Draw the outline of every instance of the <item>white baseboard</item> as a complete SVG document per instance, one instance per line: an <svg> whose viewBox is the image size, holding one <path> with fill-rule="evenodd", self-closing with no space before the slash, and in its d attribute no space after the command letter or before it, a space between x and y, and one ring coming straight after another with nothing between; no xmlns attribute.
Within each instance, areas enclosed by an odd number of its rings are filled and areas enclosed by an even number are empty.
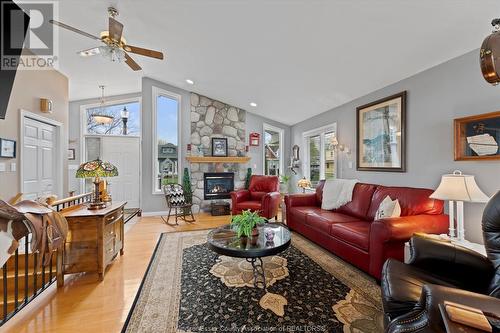
<svg viewBox="0 0 500 333"><path fill-rule="evenodd" d="M142 216L146 217L157 216L166 216L168 215L168 211L164 211L150 212L144 212L143 210L142 215Z"/></svg>

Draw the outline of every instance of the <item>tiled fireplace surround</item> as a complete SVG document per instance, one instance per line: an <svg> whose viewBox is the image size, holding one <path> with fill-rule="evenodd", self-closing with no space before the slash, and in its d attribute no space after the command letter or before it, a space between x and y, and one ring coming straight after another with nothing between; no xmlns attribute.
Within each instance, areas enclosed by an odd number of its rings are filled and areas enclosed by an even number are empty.
<svg viewBox="0 0 500 333"><path fill-rule="evenodd" d="M190 97L191 111L191 139L192 151L196 152L200 146L204 152L209 155L211 151L211 137L227 138L228 142L228 156L238 156L238 152L245 154L246 138L246 111L192 92ZM204 200L204 173L219 172L234 172L234 185L235 189L243 188L247 171L248 165L244 163L190 163L191 179L193 190L193 212L197 213L201 210L208 210L211 200Z"/></svg>

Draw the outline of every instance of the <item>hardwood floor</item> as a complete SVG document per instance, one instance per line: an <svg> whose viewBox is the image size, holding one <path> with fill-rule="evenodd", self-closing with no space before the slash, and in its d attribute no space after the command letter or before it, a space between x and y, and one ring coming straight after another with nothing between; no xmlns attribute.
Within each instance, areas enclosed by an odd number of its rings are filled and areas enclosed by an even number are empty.
<svg viewBox="0 0 500 333"><path fill-rule="evenodd" d="M105 333L120 332L134 299L160 234L164 232L174 232L206 229L229 223L230 216L213 217L208 214L204 213L197 216L197 221L193 223L180 222L179 226L174 227L166 225L159 217L148 217L136 218L126 224L125 242L124 249L126 253L107 268L104 281L98 282L96 274L77 274L66 277L64 287L59 290L53 285L1 328L0 332L32 333L45 332L80 332Z"/></svg>

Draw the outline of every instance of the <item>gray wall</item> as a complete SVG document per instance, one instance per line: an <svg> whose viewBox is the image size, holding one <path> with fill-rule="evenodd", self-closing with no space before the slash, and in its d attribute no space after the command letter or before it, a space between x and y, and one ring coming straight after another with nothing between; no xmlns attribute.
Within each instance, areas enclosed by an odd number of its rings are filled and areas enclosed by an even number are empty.
<svg viewBox="0 0 500 333"><path fill-rule="evenodd" d="M348 169L348 160L343 160L342 178L356 178L361 181L387 185L398 185L437 188L442 174L449 173L456 169L475 176L479 187L489 196L500 190L500 161L454 161L453 150L453 118L496 111L500 109L500 88L491 86L484 81L481 75L478 58L478 49L406 79L292 126L292 144L302 145L302 132L337 121L339 143L345 144L352 149L352 155L343 157L353 160L353 169ZM407 111L407 173L357 172L355 163L356 157L356 107L404 90L408 90ZM465 218L466 238L471 241L482 242L480 222L484 204L465 204ZM296 183L297 176L291 183Z"/></svg>
<svg viewBox="0 0 500 333"><path fill-rule="evenodd" d="M263 151L264 133L263 128L264 124L275 126L284 130L284 145L283 143L285 173L290 173L286 166L289 164L290 152L290 139L291 131L289 126L280 123L269 119L264 118L253 113L247 112L246 121L246 125L247 145L248 143L248 137L251 132L256 132L261 134L260 146L250 146L248 154L251 158L251 165L253 174L263 174L263 166L264 158Z"/></svg>
<svg viewBox="0 0 500 333"><path fill-rule="evenodd" d="M141 200L142 208L145 213L166 211L166 204L163 195L153 194L152 183L152 94L153 86L181 95L181 140L180 144L181 152L180 171L182 174L182 169L189 166L185 160L187 145L190 141L190 92L167 84L150 78L142 78L142 116L141 120L142 132L142 196ZM253 132L263 133L263 124L268 123L274 126L283 128L285 131L285 165L288 160L290 136L290 127L253 114L247 111L246 122L247 142L248 140L248 133ZM251 147L249 153L252 158L250 166L256 165L256 169L252 170L254 174L262 174L263 162L262 139L260 147Z"/></svg>

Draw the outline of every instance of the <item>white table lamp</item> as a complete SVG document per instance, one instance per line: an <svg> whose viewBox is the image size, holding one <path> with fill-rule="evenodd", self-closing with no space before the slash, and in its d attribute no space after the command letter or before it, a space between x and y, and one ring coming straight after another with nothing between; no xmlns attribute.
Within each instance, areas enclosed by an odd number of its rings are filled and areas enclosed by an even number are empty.
<svg viewBox="0 0 500 333"><path fill-rule="evenodd" d="M489 197L481 191L476 183L474 176L470 175L465 175L460 171L456 170L451 174L442 175L441 183L435 191L430 197L434 199L447 200L449 201L449 219L450 219L449 231L451 239L456 237L459 241L464 241L465 237L463 206L463 201L483 203L488 201ZM454 219L455 221L455 200L456 201L457 233L455 235Z"/></svg>

